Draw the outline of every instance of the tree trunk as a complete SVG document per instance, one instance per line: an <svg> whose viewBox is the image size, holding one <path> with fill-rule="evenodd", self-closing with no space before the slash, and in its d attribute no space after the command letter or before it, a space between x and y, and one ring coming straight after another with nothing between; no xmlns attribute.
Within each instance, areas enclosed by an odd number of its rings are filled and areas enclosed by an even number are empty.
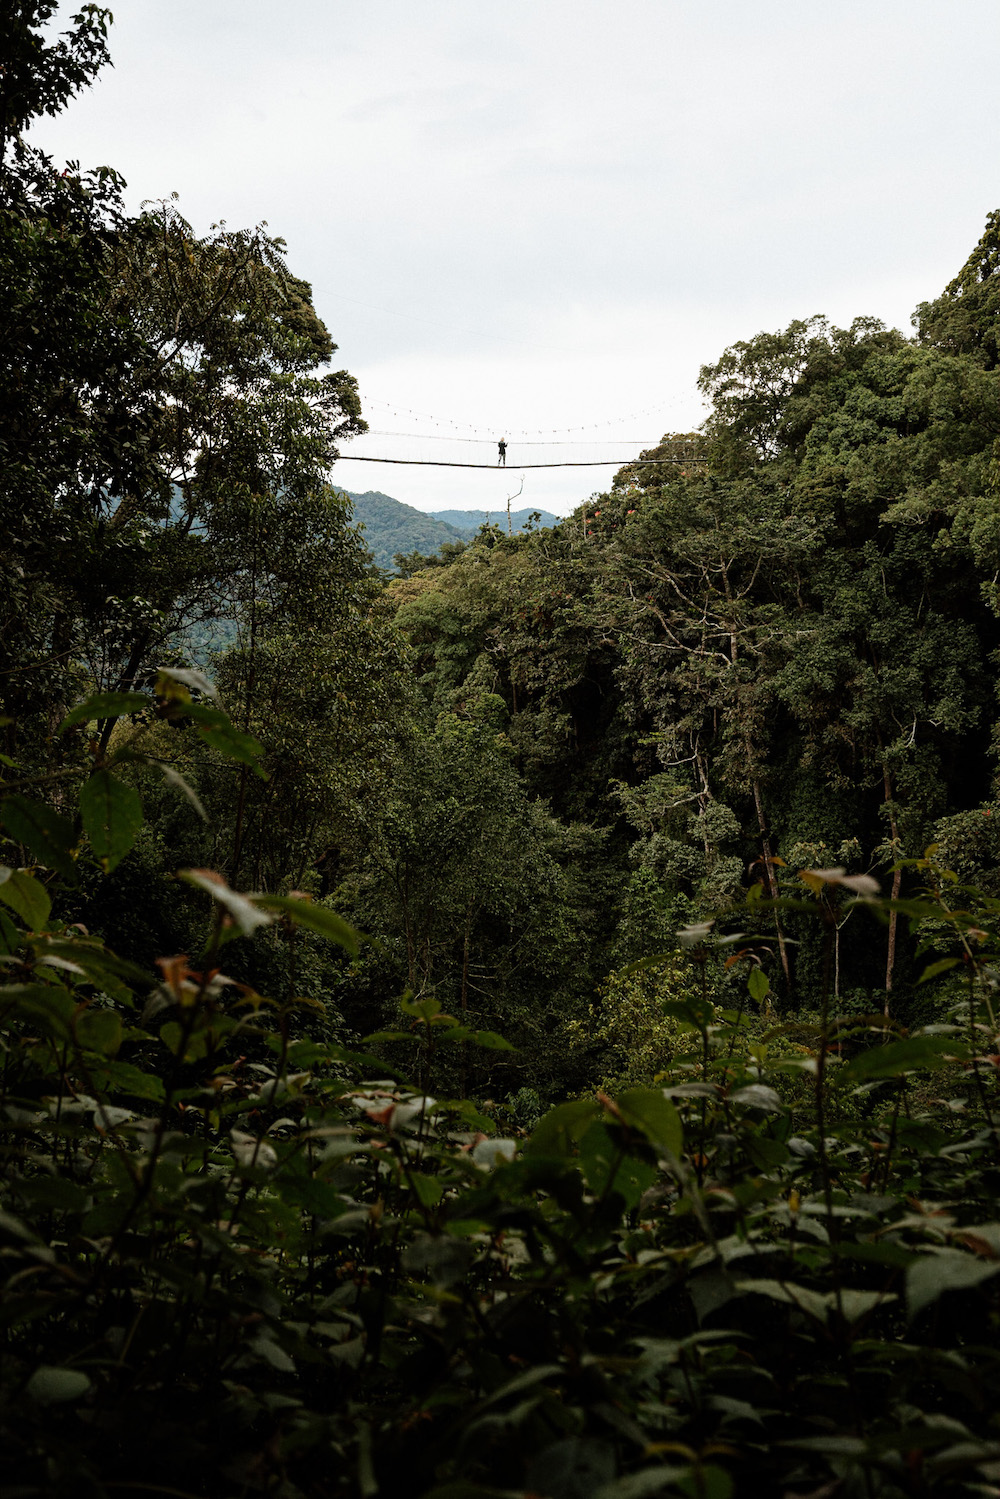
<svg viewBox="0 0 1000 1499"><path fill-rule="evenodd" d="M764 867L766 872L766 882L769 896L774 901L778 901L778 890L773 863L773 850L764 814L759 780L754 776L752 783L754 799L762 845ZM780 957L786 988L786 996L790 998L791 994L790 966L786 940L777 906L775 906L774 917Z"/></svg>
<svg viewBox="0 0 1000 1499"><path fill-rule="evenodd" d="M892 988L896 948L897 920L897 913L893 908L889 916L885 989L884 1015L888 1018L890 1007L890 995ZM899 847L899 839L898 826L893 801L891 780L888 767L883 763L883 772L885 803L889 807L891 839L892 839L894 863L898 863ZM901 886L901 870L898 866L894 871L891 893L892 903L898 902Z"/></svg>
<svg viewBox="0 0 1000 1499"><path fill-rule="evenodd" d="M256 642L257 630L256 589L256 532L252 557L250 630L246 685L244 697L242 731L249 735L253 700L256 683ZM245 824L246 797L248 785L248 765L242 764L240 770L239 792L235 823L231 878L234 885L238 887L239 869L243 851Z"/></svg>
<svg viewBox="0 0 1000 1499"><path fill-rule="evenodd" d="M416 936L410 910L407 883L396 874L395 882L402 910L407 953L407 989L414 993L416 986Z"/></svg>
<svg viewBox="0 0 1000 1499"><path fill-rule="evenodd" d="M471 905L467 910L463 946L463 959L460 1000L461 1022L464 1027L467 1023L469 963L469 957L472 911ZM460 1096L464 1100L467 1092L468 1044L464 1039L461 1043Z"/></svg>

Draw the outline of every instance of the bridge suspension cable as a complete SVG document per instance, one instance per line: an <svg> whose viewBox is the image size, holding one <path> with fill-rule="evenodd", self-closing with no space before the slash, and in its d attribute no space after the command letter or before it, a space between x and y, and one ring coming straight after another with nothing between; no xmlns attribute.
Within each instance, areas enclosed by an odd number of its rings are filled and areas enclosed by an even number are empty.
<svg viewBox="0 0 1000 1499"><path fill-rule="evenodd" d="M610 466L616 467L653 466L665 463L682 464L700 461L700 454L691 454L683 457L623 458L580 461L567 460L546 463L510 464L511 471L573 467L587 467ZM423 460L365 456L343 453L340 461L369 462L413 466L453 467L488 470L493 472L502 471L506 465L472 463L438 460Z"/></svg>

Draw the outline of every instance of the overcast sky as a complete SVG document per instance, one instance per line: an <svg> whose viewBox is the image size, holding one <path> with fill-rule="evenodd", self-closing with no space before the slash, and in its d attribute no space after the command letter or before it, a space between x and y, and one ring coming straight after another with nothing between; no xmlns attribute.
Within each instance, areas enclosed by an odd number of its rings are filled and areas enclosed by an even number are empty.
<svg viewBox="0 0 1000 1499"><path fill-rule="evenodd" d="M664 433L695 427L706 415L695 386L699 368L733 342L819 312L842 324L865 313L907 330L914 304L937 294L962 264L1000 200L1000 7L995 0L497 0L116 0L111 71L32 138L61 158L116 166L128 180L128 206L177 191L181 210L201 232L220 219L235 227L264 221L287 241L290 267L313 284L316 306L340 347L334 362L356 374L372 434L347 448L333 479L352 491L380 490L421 508L500 508L522 479L516 463L605 456L623 460ZM563 513L609 482L613 468L526 471L520 503ZM498 435L509 441L507 473L356 463L347 453L494 462Z"/></svg>

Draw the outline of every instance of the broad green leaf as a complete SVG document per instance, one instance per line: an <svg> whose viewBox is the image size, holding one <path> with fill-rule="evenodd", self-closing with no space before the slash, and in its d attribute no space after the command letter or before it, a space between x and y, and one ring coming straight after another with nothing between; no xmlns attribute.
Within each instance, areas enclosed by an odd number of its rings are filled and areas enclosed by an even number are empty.
<svg viewBox="0 0 1000 1499"><path fill-rule="evenodd" d="M186 689L197 691L208 697L217 697L216 688L209 678L199 670L192 668L182 668L171 666L162 666L157 668L158 674L180 684Z"/></svg>
<svg viewBox="0 0 1000 1499"><path fill-rule="evenodd" d="M191 702L189 698L179 699L175 716L193 721L196 725L206 728L222 728L228 725L232 727L231 721L226 713L218 707L213 707L207 704Z"/></svg>
<svg viewBox="0 0 1000 1499"><path fill-rule="evenodd" d="M48 970L56 970L57 975L65 981L71 981L75 984L83 979L85 975L81 966L71 959L57 954L43 951L35 966L35 975L44 979L50 977Z"/></svg>
<svg viewBox="0 0 1000 1499"><path fill-rule="evenodd" d="M783 1107L781 1098L774 1089L764 1084L754 1083L738 1089L729 1095L729 1101L747 1107L769 1112L780 1112Z"/></svg>
<svg viewBox="0 0 1000 1499"><path fill-rule="evenodd" d="M752 1162L762 1171L767 1172L784 1165L790 1159L790 1152L787 1146L780 1141L749 1131L742 1141L743 1146Z"/></svg>
<svg viewBox="0 0 1000 1499"><path fill-rule="evenodd" d="M122 1042L122 1025L120 1016L115 1011L104 1009L86 1009L78 1015L76 1023L76 1035L80 1045L89 1050L95 1051L107 1056L115 1056Z"/></svg>
<svg viewBox="0 0 1000 1499"><path fill-rule="evenodd" d="M972 1290L1000 1272L1000 1259L982 1259L954 1249L941 1247L919 1255L906 1272L906 1297L909 1317L911 1321L921 1311L932 1304L945 1292Z"/></svg>
<svg viewBox="0 0 1000 1499"><path fill-rule="evenodd" d="M278 896L265 895L252 897L255 906L289 916L295 925L308 929L342 946L353 956L357 955L361 943L365 938L336 913L306 897Z"/></svg>
<svg viewBox="0 0 1000 1499"><path fill-rule="evenodd" d="M91 1389L91 1382L88 1376L79 1370L44 1365L35 1370L27 1384L27 1393L39 1404L50 1405L79 1399Z"/></svg>
<svg viewBox="0 0 1000 1499"><path fill-rule="evenodd" d="M235 1161L242 1168L267 1171L273 1171L278 1165L278 1155L272 1144L260 1136L233 1128L230 1132L230 1141Z"/></svg>
<svg viewBox="0 0 1000 1499"><path fill-rule="evenodd" d="M514 1139L493 1137L489 1139L479 1141L472 1150L471 1157L475 1164L489 1170L495 1169L498 1165L507 1164L514 1160L517 1149L517 1143Z"/></svg>
<svg viewBox="0 0 1000 1499"><path fill-rule="evenodd" d="M622 971L625 976L631 976L637 973L658 969L667 964L671 965L676 962L676 952L666 951L652 954L628 964Z"/></svg>
<svg viewBox="0 0 1000 1499"><path fill-rule="evenodd" d="M28 848L41 864L56 871L76 883L78 873L71 853L76 841L73 824L70 820L44 804L19 796L12 796L0 803L0 819L13 839Z"/></svg>
<svg viewBox="0 0 1000 1499"><path fill-rule="evenodd" d="M860 1262L888 1266L895 1269L906 1269L914 1260L914 1251L896 1242L886 1239L875 1242L841 1243L837 1251L840 1257Z"/></svg>
<svg viewBox="0 0 1000 1499"><path fill-rule="evenodd" d="M683 948L690 949L699 947L711 938L714 925L714 917L700 922L689 923L677 931L677 938Z"/></svg>
<svg viewBox="0 0 1000 1499"><path fill-rule="evenodd" d="M770 984L767 976L762 969L755 967L750 973L747 986L750 996L758 1003L763 1001L770 991Z"/></svg>
<svg viewBox="0 0 1000 1499"><path fill-rule="evenodd" d="M99 1130L104 1131L113 1130L135 1118L135 1112L130 1109L99 1102L94 1115L95 1127Z"/></svg>
<svg viewBox="0 0 1000 1499"><path fill-rule="evenodd" d="M157 1101L163 1099L165 1091L163 1081L153 1074L144 1072L132 1063L116 1060L103 1065L102 1074L109 1086L119 1093L138 1099Z"/></svg>
<svg viewBox="0 0 1000 1499"><path fill-rule="evenodd" d="M840 1292L840 1310L844 1320L851 1324L859 1321L878 1306L894 1303L899 1299L895 1294L846 1288ZM836 1298L834 1295L831 1305L836 1306Z"/></svg>
<svg viewBox="0 0 1000 1499"><path fill-rule="evenodd" d="M159 1033L164 1045L176 1056L180 1057L185 1062L201 1060L213 1049L213 1039L210 1031L198 1030L193 1033L187 1032L177 1021L169 1021L162 1026Z"/></svg>
<svg viewBox="0 0 1000 1499"><path fill-rule="evenodd" d="M441 1024L454 1024L454 1018L444 1012L438 999L432 995L415 1001L408 993L400 1001L400 1007L404 1013L424 1021L431 1021Z"/></svg>
<svg viewBox="0 0 1000 1499"><path fill-rule="evenodd" d="M82 784L79 795L79 805L84 828L95 852L106 872L111 872L131 849L143 823L143 812L140 797L135 789L113 776L106 770L98 770Z"/></svg>
<svg viewBox="0 0 1000 1499"><path fill-rule="evenodd" d="M646 1088L634 1088L625 1091L616 1098L615 1102L626 1122L639 1128L654 1147L664 1150L676 1157L680 1155L683 1147L683 1132L680 1117L674 1105L667 1099L662 1090Z"/></svg>
<svg viewBox="0 0 1000 1499"><path fill-rule="evenodd" d="M192 719L199 734L207 744L228 758L247 765L262 779L267 780L267 774L259 762L265 750L255 738L237 729L225 713L202 704L185 703L179 711L182 717Z"/></svg>
<svg viewBox="0 0 1000 1499"><path fill-rule="evenodd" d="M517 1051L516 1047L499 1033L487 1030L474 1030L471 1035L470 1040L475 1045L485 1049L496 1050Z"/></svg>
<svg viewBox="0 0 1000 1499"><path fill-rule="evenodd" d="M815 1320L826 1323L830 1305L829 1297L791 1282L762 1278L737 1281L736 1286L743 1294L754 1293L796 1307Z"/></svg>
<svg viewBox="0 0 1000 1499"><path fill-rule="evenodd" d="M423 1207L432 1207L439 1202L444 1190L443 1183L436 1177L430 1176L417 1172L412 1172L407 1180Z"/></svg>
<svg viewBox="0 0 1000 1499"><path fill-rule="evenodd" d="M89 722L129 715L151 709L155 705L151 696L132 692L95 694L69 712L60 725L59 733L78 723Z"/></svg>
<svg viewBox="0 0 1000 1499"><path fill-rule="evenodd" d="M572 1154L573 1147L592 1122L601 1116L602 1109L597 1100L584 1099L562 1104L552 1109L541 1119L532 1132L525 1148L526 1154L565 1157Z"/></svg>
<svg viewBox="0 0 1000 1499"><path fill-rule="evenodd" d="M437 1036L437 1043L465 1041L485 1049L513 1051L517 1049L501 1035L492 1031L478 1030L465 1026L454 1026L440 1031Z"/></svg>
<svg viewBox="0 0 1000 1499"><path fill-rule="evenodd" d="M60 1041L71 1040L74 1019L78 1006L73 998L61 985L33 983L6 985L0 989L0 1022L16 1017Z"/></svg>
<svg viewBox="0 0 1000 1499"><path fill-rule="evenodd" d="M43 884L25 870L13 870L0 865L0 898L20 916L30 930L40 931L48 921L51 911L51 900Z"/></svg>
<svg viewBox="0 0 1000 1499"><path fill-rule="evenodd" d="M1000 1256L1000 1223L991 1223L967 1225L955 1236L959 1241L977 1253L984 1254L987 1258Z"/></svg>
<svg viewBox="0 0 1000 1499"><path fill-rule="evenodd" d="M268 780L268 773L260 763L260 759L264 752L263 746L255 739L230 725L213 728L199 728L198 732L209 746L228 758L247 765L262 780Z"/></svg>
<svg viewBox="0 0 1000 1499"><path fill-rule="evenodd" d="M966 1060L970 1054L968 1046L961 1041L948 1036L932 1035L918 1035L867 1050L834 1071L831 1079L840 1087L874 1079L895 1077L912 1070L938 1070L955 1061Z"/></svg>
<svg viewBox="0 0 1000 1499"><path fill-rule="evenodd" d="M930 980L958 965L961 960L954 957L946 957L930 964L923 970L917 982L922 983Z"/></svg>
<svg viewBox="0 0 1000 1499"><path fill-rule="evenodd" d="M635 1208L644 1192L656 1180L657 1172L655 1165L622 1151L620 1143L604 1123L598 1121L591 1124L581 1138L579 1147L581 1166L586 1181L591 1190L600 1197L611 1190L619 1194L628 1209Z"/></svg>
<svg viewBox="0 0 1000 1499"><path fill-rule="evenodd" d="M662 1004L661 1011L665 1016L676 1019L698 1030L703 1030L715 1020L715 1007L710 1001L697 998L689 1001L668 1001Z"/></svg>
<svg viewBox="0 0 1000 1499"><path fill-rule="evenodd" d="M242 935L249 937L257 928L271 924L272 918L248 898L232 890L222 876L209 869L186 869L179 872L179 877L188 883L206 891L229 913Z"/></svg>
<svg viewBox="0 0 1000 1499"><path fill-rule="evenodd" d="M292 1374L296 1373L296 1366L289 1354L272 1338L264 1334L260 1334L252 1340L249 1346L258 1355L279 1372Z"/></svg>
<svg viewBox="0 0 1000 1499"><path fill-rule="evenodd" d="M128 993L121 981L131 984L148 985L150 978L148 972L137 965L119 957L94 940L47 934L31 942L39 961L51 962L56 957L74 964L97 986L118 997L128 998Z"/></svg>
<svg viewBox="0 0 1000 1499"><path fill-rule="evenodd" d="M805 1054L789 1055L769 1059L768 1064L769 1069L773 1072L795 1073L800 1072L815 1074L817 1070L817 1059L815 1055Z"/></svg>
<svg viewBox="0 0 1000 1499"><path fill-rule="evenodd" d="M518 1374L484 1397L479 1403L478 1410L484 1410L504 1402L512 1397L547 1381L555 1383L561 1381L566 1372L562 1365L552 1364L536 1364L535 1366Z"/></svg>
<svg viewBox="0 0 1000 1499"><path fill-rule="evenodd" d="M914 898L885 901L882 910L908 916L913 924L926 919L950 922L957 915L962 914L948 911L941 905L927 899Z"/></svg>

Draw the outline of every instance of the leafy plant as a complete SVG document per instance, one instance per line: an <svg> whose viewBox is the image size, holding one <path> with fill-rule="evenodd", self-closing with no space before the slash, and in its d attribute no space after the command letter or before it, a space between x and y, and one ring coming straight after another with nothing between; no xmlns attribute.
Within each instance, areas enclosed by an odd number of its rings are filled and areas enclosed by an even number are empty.
<svg viewBox="0 0 1000 1499"><path fill-rule="evenodd" d="M747 1035L747 1014L767 999L767 977L751 962L746 1006L723 1011L704 992L711 926L685 934L694 965L688 992L663 1007L693 1043L654 1085L585 1096L547 1111L525 1138L503 1138L476 1102L431 1095L438 1053L504 1043L460 1024L433 999L403 1000L400 1030L368 1039L414 1044L415 1087L368 1054L305 1034L312 996L271 1001L223 972L227 945L279 921L356 951L362 938L312 899L241 894L209 870L182 873L212 904L211 938L201 958L162 957L157 981L58 919L37 869L5 870L0 1034L3 1040L4 1450L9 1482L24 1493L101 1495L156 1486L185 1494L219 1493L489 1495L720 1495L838 1487L872 1495L988 1493L1000 1469L995 1414L1000 1368L983 1326L998 1318L997 1151L990 903L956 909L930 860L923 894L893 907L934 945L926 982L948 983L956 965L967 972L963 1018L908 1035L881 1015L840 1020L827 1004L814 1025ZM804 871L802 893L831 940L823 894L840 872ZM48 854L71 824L38 818L30 825L3 811ZM922 1077L947 1078L963 1095L912 1102ZM721 948L747 966L738 936Z"/></svg>

